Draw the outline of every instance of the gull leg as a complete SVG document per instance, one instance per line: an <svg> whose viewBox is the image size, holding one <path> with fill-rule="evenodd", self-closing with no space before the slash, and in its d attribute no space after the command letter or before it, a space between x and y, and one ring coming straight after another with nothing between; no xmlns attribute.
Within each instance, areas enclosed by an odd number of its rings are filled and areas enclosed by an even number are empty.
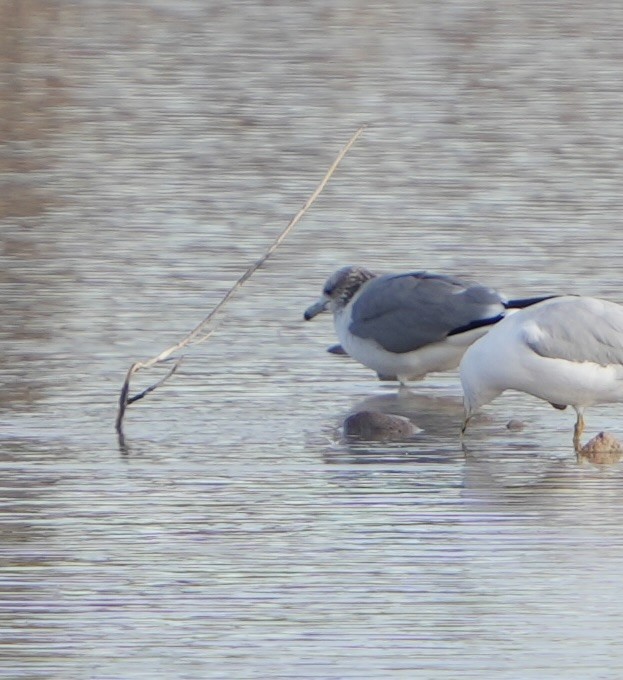
<svg viewBox="0 0 623 680"><path fill-rule="evenodd" d="M575 450L577 451L581 448L580 443L580 438L584 431L585 427L585 423L582 411L576 408L577 415L577 419L574 428L574 435L573 439L574 445Z"/></svg>
<svg viewBox="0 0 623 680"><path fill-rule="evenodd" d="M462 451L465 458L467 458L469 454L469 451L466 445L465 440L465 436L469 421L470 421L472 416L465 414L460 433L460 442Z"/></svg>

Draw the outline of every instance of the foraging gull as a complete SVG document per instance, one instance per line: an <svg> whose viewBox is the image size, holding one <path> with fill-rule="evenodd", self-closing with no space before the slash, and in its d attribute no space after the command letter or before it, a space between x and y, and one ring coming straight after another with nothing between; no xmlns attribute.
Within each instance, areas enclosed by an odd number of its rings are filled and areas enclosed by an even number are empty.
<svg viewBox="0 0 623 680"><path fill-rule="evenodd" d="M467 350L460 364L460 377L464 393L465 419L463 425L463 433L475 411L509 389L524 392L549 402L557 408L573 407L577 414L573 439L577 451L585 425L583 416L585 408L597 404L623 401L623 306L610 301L584 296L563 296L546 301L508 316Z"/></svg>
<svg viewBox="0 0 623 680"><path fill-rule="evenodd" d="M419 379L431 372L450 370L457 367L466 349L506 315L509 309L525 307L546 298L533 298L509 301L494 289L451 276L435 274L421 271L377 276L363 267L349 266L338 270L326 281L321 298L304 312L305 319L310 320L322 311L333 311L335 329L342 346L350 356L378 373L381 379L397 379L403 384L410 380Z"/></svg>

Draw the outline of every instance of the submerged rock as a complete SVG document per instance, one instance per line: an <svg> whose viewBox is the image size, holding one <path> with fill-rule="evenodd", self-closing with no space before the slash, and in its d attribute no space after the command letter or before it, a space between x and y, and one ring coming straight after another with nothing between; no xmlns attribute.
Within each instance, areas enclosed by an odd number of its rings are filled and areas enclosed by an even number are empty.
<svg viewBox="0 0 623 680"><path fill-rule="evenodd" d="M604 465L616 463L623 457L623 446L612 434L601 432L590 440L579 450L578 455L581 460L590 462L599 465Z"/></svg>
<svg viewBox="0 0 623 680"><path fill-rule="evenodd" d="M511 419L506 425L507 430L518 431L522 430L525 428L525 424L523 421L516 419Z"/></svg>
<svg viewBox="0 0 623 680"><path fill-rule="evenodd" d="M347 417L343 424L344 435L348 437L374 441L398 441L406 439L421 431L407 417L383 413L379 411L359 411Z"/></svg>

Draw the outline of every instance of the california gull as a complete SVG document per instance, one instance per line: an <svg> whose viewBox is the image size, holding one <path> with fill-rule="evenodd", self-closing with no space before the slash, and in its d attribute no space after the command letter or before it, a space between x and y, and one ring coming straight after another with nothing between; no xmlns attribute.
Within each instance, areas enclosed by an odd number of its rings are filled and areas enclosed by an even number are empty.
<svg viewBox="0 0 623 680"><path fill-rule="evenodd" d="M456 277L419 271L378 276L363 267L349 266L338 270L326 281L321 298L304 312L308 321L324 310L332 310L336 333L345 351L356 360L377 372L381 379L397 379L403 384L410 380L420 379L430 372L451 370L457 367L466 349L506 315L511 308L522 308L546 298L541 297L510 301L494 289Z"/></svg>

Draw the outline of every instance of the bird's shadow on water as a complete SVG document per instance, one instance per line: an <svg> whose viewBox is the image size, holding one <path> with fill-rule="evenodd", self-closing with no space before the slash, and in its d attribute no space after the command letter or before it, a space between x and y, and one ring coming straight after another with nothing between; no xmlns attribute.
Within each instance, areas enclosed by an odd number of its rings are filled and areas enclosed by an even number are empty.
<svg viewBox="0 0 623 680"><path fill-rule="evenodd" d="M336 445L324 454L327 463L343 463L348 462L366 464L396 462L404 463L415 462L448 462L460 460L463 455L460 444L460 429L463 411L461 398L429 391L419 393L406 388L401 388L386 394L375 394L356 402L339 420L336 427ZM354 414L365 412L380 413L409 419L418 431L411 436L390 441L381 434L376 438L366 440L359 437L345 435L342 428L345 419Z"/></svg>
<svg viewBox="0 0 623 680"><path fill-rule="evenodd" d="M460 396L449 396L445 394L437 394L433 391L423 392L418 392L402 387L395 391L385 394L372 395L357 403L350 409L350 414L359 411L377 411L388 414L401 416L409 418L421 431L422 437L446 440L451 440L458 444L463 412L462 400Z"/></svg>
<svg viewBox="0 0 623 680"><path fill-rule="evenodd" d="M337 445L323 451L323 461L332 468L331 478L333 483L353 494L366 494L375 489L386 493L412 494L419 499L422 494L439 494L461 500L462 507L471 514L495 512L511 518L519 511L549 513L571 508L579 502L585 507L598 507L601 494L623 489L623 467L616 456L599 461L578 458L572 446L549 447L537 439L537 434L509 432L505 435L499 430L490 440L484 435L467 444L459 440L455 420L450 417L452 437L443 425L454 410L450 404L445 414L435 413L433 419L445 434L443 442L421 434L407 442L355 442L342 439Z"/></svg>
<svg viewBox="0 0 623 680"><path fill-rule="evenodd" d="M336 429L335 445L324 451L323 458L328 463L383 464L393 463L410 464L461 464L467 472L475 470L479 473L488 468L503 485L533 485L544 477L556 476L557 471L580 467L602 470L619 465L623 454L616 453L593 456L576 453L570 441L562 446L558 433L549 433L541 428L538 419L524 423L516 430L491 420L487 415L477 415L465 439L461 437L460 430L463 417L462 398L458 395L450 395L432 390L418 392L405 387L385 394L375 394L356 402L340 420ZM350 414L371 411L408 418L419 430L415 435L397 441L369 440L344 435L341 425Z"/></svg>

